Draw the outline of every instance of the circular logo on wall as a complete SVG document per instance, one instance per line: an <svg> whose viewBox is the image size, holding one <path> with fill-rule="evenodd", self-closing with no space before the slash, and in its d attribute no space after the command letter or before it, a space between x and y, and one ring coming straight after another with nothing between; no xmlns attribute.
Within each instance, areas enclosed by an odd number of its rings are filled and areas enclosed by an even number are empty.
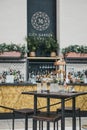
<svg viewBox="0 0 87 130"><path fill-rule="evenodd" d="M31 21L33 28L39 31L43 31L47 29L49 27L50 23L50 19L48 15L44 12L37 12L34 14L33 15L31 19Z"/></svg>

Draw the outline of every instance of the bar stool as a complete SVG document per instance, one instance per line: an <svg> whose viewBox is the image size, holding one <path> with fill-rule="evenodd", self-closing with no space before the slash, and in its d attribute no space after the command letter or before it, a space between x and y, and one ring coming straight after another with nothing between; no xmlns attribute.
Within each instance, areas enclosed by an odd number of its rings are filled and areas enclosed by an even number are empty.
<svg viewBox="0 0 87 130"><path fill-rule="evenodd" d="M65 107L65 114L66 118L68 115L69 117L72 116L73 112L72 107ZM79 116L79 130L81 130L81 115L80 108L76 108L75 110L77 115L78 113ZM57 113L61 113L61 108L58 108L57 111Z"/></svg>
<svg viewBox="0 0 87 130"><path fill-rule="evenodd" d="M12 130L14 130L14 124L15 114L20 114L24 116L25 116L25 130L28 130L28 117L32 117L33 113L34 115L34 110L32 109L26 108L22 108L24 109L14 109L13 112L13 119Z"/></svg>
<svg viewBox="0 0 87 130"><path fill-rule="evenodd" d="M35 121L39 121L39 130L43 130L43 122L47 122L48 123L52 122L53 124L53 130L56 130L57 127L57 130L58 130L58 121L61 120L61 115L55 114L39 113L41 114L37 114L32 117ZM49 125L50 125L50 124L49 123ZM49 127L50 129L50 126Z"/></svg>

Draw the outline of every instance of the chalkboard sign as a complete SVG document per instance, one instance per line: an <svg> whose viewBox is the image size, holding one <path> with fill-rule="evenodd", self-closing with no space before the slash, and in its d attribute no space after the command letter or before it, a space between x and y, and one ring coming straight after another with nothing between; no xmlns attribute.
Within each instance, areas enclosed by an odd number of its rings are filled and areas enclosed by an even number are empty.
<svg viewBox="0 0 87 130"><path fill-rule="evenodd" d="M38 36L42 37L45 36L49 36L53 35L56 36L56 0L42 0L44 1L40 0L27 0L27 35L30 36Z"/></svg>

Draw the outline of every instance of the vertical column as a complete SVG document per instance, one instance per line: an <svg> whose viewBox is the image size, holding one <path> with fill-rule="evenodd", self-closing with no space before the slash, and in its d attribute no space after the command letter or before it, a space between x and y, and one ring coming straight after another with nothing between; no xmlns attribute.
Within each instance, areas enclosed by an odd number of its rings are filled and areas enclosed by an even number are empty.
<svg viewBox="0 0 87 130"><path fill-rule="evenodd" d="M60 47L60 0L56 0L56 35L59 45L59 49ZM58 49L58 55L60 53Z"/></svg>

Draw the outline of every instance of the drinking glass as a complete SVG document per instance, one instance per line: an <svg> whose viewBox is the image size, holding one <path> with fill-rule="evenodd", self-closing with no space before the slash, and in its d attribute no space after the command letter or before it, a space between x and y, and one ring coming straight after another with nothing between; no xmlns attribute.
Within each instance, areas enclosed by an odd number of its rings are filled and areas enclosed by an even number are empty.
<svg viewBox="0 0 87 130"><path fill-rule="evenodd" d="M37 83L37 92L41 92L41 83Z"/></svg>

